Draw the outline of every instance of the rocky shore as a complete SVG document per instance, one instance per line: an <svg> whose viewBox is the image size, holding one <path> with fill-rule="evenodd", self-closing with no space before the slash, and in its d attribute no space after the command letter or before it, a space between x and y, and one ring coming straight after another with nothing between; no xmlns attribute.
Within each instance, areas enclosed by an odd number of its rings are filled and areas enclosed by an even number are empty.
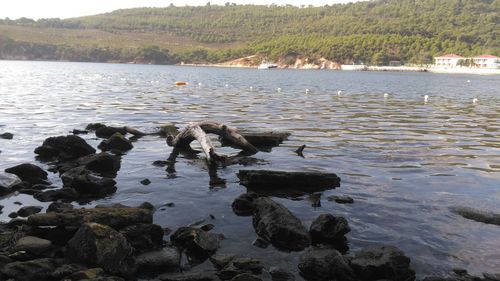
<svg viewBox="0 0 500 281"><path fill-rule="evenodd" d="M98 280L102 281L135 280L195 281L216 280L249 281L266 280L285 281L299 278L287 269L263 262L256 256L239 256L225 251L219 244L231 233L217 233L212 223L199 222L173 229L155 223L153 217L156 207L146 201L138 206L128 206L120 204L98 205L92 208L81 208L75 203L88 202L111 195L117 191L115 178L121 167L121 156L134 147L130 135L137 140L144 134L130 127L114 127L101 124L89 124L85 130L75 130L73 135L50 137L34 150L38 160L48 164L50 168L46 171L34 163L21 163L0 173L0 196L16 193L28 194L41 202L51 202L46 209L40 206L24 206L9 215L12 220L0 224L0 280L38 281L49 280ZM293 213L271 197L287 197L283 194L311 194L318 191L340 187L341 179L332 173L319 173L249 170L240 170L238 177L248 191L233 199L232 208L235 215L252 217L252 224L257 237L253 246L294 253L300 258L296 267L301 277L307 280L357 280L361 281L382 280L408 281L415 280L415 271L411 268L410 259L397 247L390 245L376 245L354 252L349 252L347 235L351 230L348 218L328 213L320 214L308 227ZM485 274L481 278L468 275L466 271L458 269L444 277L425 277L427 281L477 280L500 281L500 274ZM458 208L453 211L467 218L498 225L498 215L470 209ZM271 143L275 146L287 139L281 135L278 141L275 135L241 133L253 145ZM98 145L99 152L77 134L92 132L103 141ZM48 172L58 173L63 186L54 186L48 179ZM332 196L327 199L343 204L355 203L351 197ZM167 126L154 133L160 137L177 132L175 127ZM170 170L174 165L167 160L164 164ZM245 156L238 156L237 161L247 161ZM11 134L5 139L13 139Z"/></svg>

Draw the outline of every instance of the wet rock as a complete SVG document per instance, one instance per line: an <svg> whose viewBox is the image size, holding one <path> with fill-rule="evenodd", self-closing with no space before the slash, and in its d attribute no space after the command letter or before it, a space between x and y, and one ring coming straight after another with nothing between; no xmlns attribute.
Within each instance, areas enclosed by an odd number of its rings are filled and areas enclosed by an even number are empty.
<svg viewBox="0 0 500 281"><path fill-rule="evenodd" d="M144 179L139 182L143 185L147 185L151 184L151 181L148 179Z"/></svg>
<svg viewBox="0 0 500 281"><path fill-rule="evenodd" d="M197 228L189 227L181 227L172 234L170 238L172 242L175 246L186 250L186 254L194 259L198 260L202 260L207 258L216 252L219 245L219 240L217 236L213 234L209 233Z"/></svg>
<svg viewBox="0 0 500 281"><path fill-rule="evenodd" d="M14 249L17 251L25 251L35 256L41 256L48 253L52 248L52 243L48 240L32 236L27 236L20 238L17 242Z"/></svg>
<svg viewBox="0 0 500 281"><path fill-rule="evenodd" d="M133 148L133 146L131 142L123 135L119 133L114 133L109 139L105 140L102 141L98 146L98 148L104 151L113 150L123 151L124 152L129 150Z"/></svg>
<svg viewBox="0 0 500 281"><path fill-rule="evenodd" d="M278 249L295 251L299 251L310 245L310 241L309 234L298 218L294 216L291 212L282 205L268 198L262 197L255 200L255 208L253 218L253 225L256 232L260 237L269 242Z"/></svg>
<svg viewBox="0 0 500 281"><path fill-rule="evenodd" d="M378 280L383 279L399 281L410 280L410 281L415 279L415 272L410 267L410 259L404 255L402 251L393 246L379 246L367 249L356 252L350 264L357 277L362 280Z"/></svg>
<svg viewBox="0 0 500 281"><path fill-rule="evenodd" d="M289 172L281 171L259 170L240 170L238 176L241 184L253 190L261 190L265 191L268 189L295 189L304 192L312 192L319 191L340 186L340 179L336 174L330 173L308 172Z"/></svg>
<svg viewBox="0 0 500 281"><path fill-rule="evenodd" d="M158 128L158 134L163 137L167 137L168 135L172 135L174 136L178 134L179 132L178 128L173 124L171 123L167 123L169 124L164 124Z"/></svg>
<svg viewBox="0 0 500 281"><path fill-rule="evenodd" d="M494 273L484 273L483 275L486 280L489 281L500 281L500 273L492 274Z"/></svg>
<svg viewBox="0 0 500 281"><path fill-rule="evenodd" d="M340 204L350 204L354 203L354 199L348 196L339 196L333 195L326 198L328 199L326 200L330 201L334 201Z"/></svg>
<svg viewBox="0 0 500 281"><path fill-rule="evenodd" d="M42 179L46 180L48 175L43 169L33 164L28 163L24 163L10 168L5 169L5 172L17 175L21 180L31 182L35 179Z"/></svg>
<svg viewBox="0 0 500 281"><path fill-rule="evenodd" d="M122 234L108 226L96 223L85 223L80 228L67 245L67 256L78 262L83 262L90 265L96 265L102 268L107 272L130 278L135 272L135 261L132 255L133 249Z"/></svg>
<svg viewBox="0 0 500 281"><path fill-rule="evenodd" d="M54 279L59 280L63 279L63 278L68 276L74 273L85 269L86 268L82 265L78 264L65 264L55 269L55 270L51 275Z"/></svg>
<svg viewBox="0 0 500 281"><path fill-rule="evenodd" d="M88 134L88 131L84 130L74 129L71 131L72 134L77 135L84 134Z"/></svg>
<svg viewBox="0 0 500 281"><path fill-rule="evenodd" d="M31 186L31 189L41 191L47 189L52 189L56 188L56 186L45 184L35 184Z"/></svg>
<svg viewBox="0 0 500 281"><path fill-rule="evenodd" d="M0 139L13 139L13 136L15 136L11 133L5 132L7 133L4 133L0 134Z"/></svg>
<svg viewBox="0 0 500 281"><path fill-rule="evenodd" d="M159 275L156 279L160 280L161 281L220 281L220 280L215 273L209 272L203 272L199 273L194 273L172 274L165 274Z"/></svg>
<svg viewBox="0 0 500 281"><path fill-rule="evenodd" d="M138 272L146 272L144 273L158 272L175 271L179 269L180 253L174 248L165 247L166 248L151 252L144 253L138 256L137 255L137 260Z"/></svg>
<svg viewBox="0 0 500 281"><path fill-rule="evenodd" d="M50 279L52 272L56 269L57 265L53 259L45 258L41 259L37 259L28 261L20 262L13 262L6 265L0 269L0 272L5 276L13 278L18 281L37 281L46 280Z"/></svg>
<svg viewBox="0 0 500 281"><path fill-rule="evenodd" d="M163 244L163 237L164 233L162 228L158 225L154 224L133 224L135 225L128 226L119 231L127 238L127 239L131 245L139 253L155 249L161 248Z"/></svg>
<svg viewBox="0 0 500 281"><path fill-rule="evenodd" d="M65 246L67 243L74 235L79 228L75 226L70 226L66 227L62 226L58 226L56 227L37 227L31 228L27 233L27 235L35 236L44 239L49 240L53 245L60 246Z"/></svg>
<svg viewBox="0 0 500 281"><path fill-rule="evenodd" d="M239 274L232 278L231 281L262 281L262 279L257 276L256 276L252 274L246 273L241 273L243 274Z"/></svg>
<svg viewBox="0 0 500 281"><path fill-rule="evenodd" d="M346 219L342 217L335 217L330 214L322 214L312 222L309 232L311 237L312 243L316 244L323 243L334 243L337 241L341 241L345 240L344 235L350 232L350 228Z"/></svg>
<svg viewBox="0 0 500 281"><path fill-rule="evenodd" d="M72 201L76 200L81 197L80 196L78 192L74 189L72 188L63 188L61 189L44 191L35 193L34 198L42 202L59 201L57 200L68 201Z"/></svg>
<svg viewBox="0 0 500 281"><path fill-rule="evenodd" d="M117 172L121 167L121 157L104 152L100 153L86 156L79 158L76 162L78 166L83 166L87 169L91 171L102 175L106 175L115 176Z"/></svg>
<svg viewBox="0 0 500 281"><path fill-rule="evenodd" d="M498 214L481 210L471 208L467 207L453 207L455 208L451 208L451 211L467 219L468 219L488 224L500 225L500 214Z"/></svg>
<svg viewBox="0 0 500 281"><path fill-rule="evenodd" d="M250 258L234 258L225 266L220 270L217 274L221 280L230 280L236 276L242 274L261 274L263 267L259 260L254 259Z"/></svg>
<svg viewBox="0 0 500 281"><path fill-rule="evenodd" d="M7 173L0 173L0 196L8 194L15 191L17 185L21 183L21 179L17 176L13 174Z"/></svg>
<svg viewBox="0 0 500 281"><path fill-rule="evenodd" d="M12 212L7 216L10 218L17 218L18 216L17 212Z"/></svg>
<svg viewBox="0 0 500 281"><path fill-rule="evenodd" d="M35 149L35 153L44 158L49 157L56 157L60 161L74 160L80 157L95 153L95 149L89 145L81 138L77 136L73 135L64 136L52 137L45 140L41 146Z"/></svg>
<svg viewBox="0 0 500 281"><path fill-rule="evenodd" d="M307 280L321 281L332 280L342 280L344 281L357 280L351 268L347 262L337 250L333 249L312 248L308 248L300 257L300 260L298 266L300 275Z"/></svg>
<svg viewBox="0 0 500 281"><path fill-rule="evenodd" d="M118 133L122 135L126 135L127 133L126 129L123 127L117 127L107 126L103 125L103 126L98 127L95 131L96 136L100 138L109 138L115 134Z"/></svg>
<svg viewBox="0 0 500 281"><path fill-rule="evenodd" d="M94 209L80 209L64 210L64 212L52 212L44 214L37 214L33 215L28 218L28 224L32 226L79 226L85 222L91 222L103 224L117 229L136 224L142 223L151 224L153 219L150 211L146 209L136 208L96 208Z"/></svg>
<svg viewBox="0 0 500 281"><path fill-rule="evenodd" d="M105 275L105 271L101 268L92 268L88 269L85 269L75 272L66 278L64 279L72 281L83 280L95 280L99 278L100 277L104 277Z"/></svg>
<svg viewBox="0 0 500 281"><path fill-rule="evenodd" d="M268 247L270 244L269 242L261 238L257 237L252 243L252 245L256 246L256 247L264 249Z"/></svg>
<svg viewBox="0 0 500 281"><path fill-rule="evenodd" d="M70 187L76 190L78 193L88 195L95 196L99 197L114 193L116 190L116 183L113 179L99 176L95 175L90 171L83 167L78 167L70 170L62 174L61 178L65 187Z"/></svg>
<svg viewBox="0 0 500 281"><path fill-rule="evenodd" d="M38 206L26 206L21 208L17 211L17 214L22 217L27 217L31 215L39 213L43 208L44 207Z"/></svg>
<svg viewBox="0 0 500 281"><path fill-rule="evenodd" d="M202 226L201 225L200 229L205 231L207 232L213 229L214 227L215 229L215 225L211 224L206 224Z"/></svg>
<svg viewBox="0 0 500 281"><path fill-rule="evenodd" d="M72 204L68 203L60 202L52 202L47 208L46 212L59 212L72 209L74 208Z"/></svg>
<svg viewBox="0 0 500 281"><path fill-rule="evenodd" d="M269 270L269 272L272 278L272 281L293 281L295 280L295 276L290 272L284 269L277 267L271 267Z"/></svg>
<svg viewBox="0 0 500 281"><path fill-rule="evenodd" d="M107 126L101 123L90 123L86 126L85 130L92 131L94 131L101 127L103 127Z"/></svg>
<svg viewBox="0 0 500 281"><path fill-rule="evenodd" d="M241 216L250 216L253 214L254 208L254 202L258 197L257 193L253 193L249 193L241 194L233 201L232 206L233 211L236 215Z"/></svg>
<svg viewBox="0 0 500 281"><path fill-rule="evenodd" d="M10 263L14 262L12 259L5 255L1 254L0 255L0 269L2 268L6 265Z"/></svg>
<svg viewBox="0 0 500 281"><path fill-rule="evenodd" d="M211 262L217 270L220 270L230 263L232 260L236 258L236 256L234 255L221 254L217 254L210 257L210 260Z"/></svg>

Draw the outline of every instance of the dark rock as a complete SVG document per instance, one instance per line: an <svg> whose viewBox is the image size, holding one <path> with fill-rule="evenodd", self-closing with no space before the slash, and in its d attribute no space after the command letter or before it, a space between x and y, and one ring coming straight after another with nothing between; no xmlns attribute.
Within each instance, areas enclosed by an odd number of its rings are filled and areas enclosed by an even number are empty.
<svg viewBox="0 0 500 281"><path fill-rule="evenodd" d="M19 205L19 206L23 205L21 202L17 201L14 202L15 205Z"/></svg>
<svg viewBox="0 0 500 281"><path fill-rule="evenodd" d="M71 203L57 202L52 202L47 208L46 212L60 212L65 210L69 210L74 208L72 204Z"/></svg>
<svg viewBox="0 0 500 281"><path fill-rule="evenodd" d="M119 127L103 126L99 126L95 131L97 137L102 138L108 138L112 136L117 133L118 133L122 135L126 135L127 133L126 129L123 127Z"/></svg>
<svg viewBox="0 0 500 281"><path fill-rule="evenodd" d="M43 227L37 228L39 227L32 228L28 231L27 235L35 236L41 238L51 241L52 244L58 246L65 246L70 239L72 238L78 229L78 227L74 226L70 226L66 227L62 226L58 226L56 227Z"/></svg>
<svg viewBox="0 0 500 281"><path fill-rule="evenodd" d="M13 136L15 136L11 133L5 132L7 133L4 133L0 134L0 139L13 139Z"/></svg>
<svg viewBox="0 0 500 281"><path fill-rule="evenodd" d="M119 156L113 155L105 152L101 152L103 153L94 154L82 157L76 160L77 166L83 166L89 170L97 173L101 175L108 175L115 176L117 172L121 167L121 159Z"/></svg>
<svg viewBox="0 0 500 281"><path fill-rule="evenodd" d="M151 203L147 202L143 202L142 204L137 207L139 208L146 209L152 211L150 212L154 212L155 208Z"/></svg>
<svg viewBox="0 0 500 281"><path fill-rule="evenodd" d="M55 269L51 276L55 279L58 280L64 279L63 278L68 276L74 273L85 269L85 267L79 264L65 264Z"/></svg>
<svg viewBox="0 0 500 281"><path fill-rule="evenodd" d="M332 280L343 280L347 281L356 280L356 277L346 261L338 251L334 249L329 249L309 248L300 256L300 260L298 266L300 275L307 280L321 281ZM377 280L376 278L371 280Z"/></svg>
<svg viewBox="0 0 500 281"><path fill-rule="evenodd" d="M333 195L326 198L328 199L326 200L330 201L334 201L340 204L349 204L354 203L354 199L348 196L339 196Z"/></svg>
<svg viewBox="0 0 500 281"><path fill-rule="evenodd" d="M44 191L40 192L34 194L34 198L42 202L59 201L57 200L68 201L72 201L77 200L80 196L78 192L75 189L71 188L63 188L61 189Z"/></svg>
<svg viewBox="0 0 500 281"><path fill-rule="evenodd" d="M256 232L260 237L269 242L278 249L294 251L299 251L310 245L310 241L309 234L298 218L293 215L290 211L280 204L268 198L262 197L255 200L255 208L253 218L253 225Z"/></svg>
<svg viewBox="0 0 500 281"><path fill-rule="evenodd" d="M258 170L240 170L238 176L240 183L253 191L260 193L278 192L279 191L291 193L307 193L326 190L327 189L338 187L340 186L340 179L336 174L330 173L308 172L290 172L280 171Z"/></svg>
<svg viewBox="0 0 500 281"><path fill-rule="evenodd" d="M56 188L56 186L45 184L35 184L31 186L31 189L37 190L39 191L47 189L52 189Z"/></svg>
<svg viewBox="0 0 500 281"><path fill-rule="evenodd" d="M18 216L17 212L12 212L7 216L10 218L17 218Z"/></svg>
<svg viewBox="0 0 500 281"><path fill-rule="evenodd" d="M488 281L500 281L500 273L492 274L494 273L483 273L484 278Z"/></svg>
<svg viewBox="0 0 500 281"><path fill-rule="evenodd" d="M137 260L138 272L146 272L144 273L158 272L175 271L179 269L180 255L178 251L174 248L167 247L156 251L144 253L138 256L137 255Z"/></svg>
<svg viewBox="0 0 500 281"><path fill-rule="evenodd" d="M114 193L116 190L116 183L113 179L99 176L95 175L90 171L83 167L78 167L70 170L62 174L61 178L65 187L70 187L76 190L78 193L87 195L96 196L103 196Z"/></svg>
<svg viewBox="0 0 500 281"><path fill-rule="evenodd" d="M43 208L44 207L38 206L27 206L20 208L17 212L18 215L22 217L27 217L40 212Z"/></svg>
<svg viewBox="0 0 500 281"><path fill-rule="evenodd" d="M500 225L500 214L498 214L481 210L465 207L455 207L450 209L455 213L467 219L468 219L488 224Z"/></svg>
<svg viewBox="0 0 500 281"><path fill-rule="evenodd" d="M109 139L105 140L104 140L99 144L98 148L104 151L113 150L123 151L127 151L133 148L133 146L131 142L121 134L119 133L114 133Z"/></svg>
<svg viewBox="0 0 500 281"><path fill-rule="evenodd" d="M232 278L231 281L262 281L262 279L257 276L256 276L252 274L246 273L241 273L243 274L239 274Z"/></svg>
<svg viewBox="0 0 500 281"><path fill-rule="evenodd" d="M107 126L101 123L90 123L86 126L85 130L94 131L98 129L99 128Z"/></svg>
<svg viewBox="0 0 500 281"><path fill-rule="evenodd" d="M78 209L66 210L63 212L52 212L44 214L37 214L33 215L28 218L28 224L34 226L79 226L86 222L92 222L107 225L114 228L121 228L132 225L142 223L152 224L152 214L149 210L138 208L95 208L93 209Z"/></svg>
<svg viewBox="0 0 500 281"><path fill-rule="evenodd" d="M5 172L17 175L21 180L31 182L33 178L34 179L47 179L48 174L41 168L33 164L28 163L24 163L10 168L5 169Z"/></svg>
<svg viewBox="0 0 500 281"><path fill-rule="evenodd" d="M144 179L139 182L143 185L147 185L151 184L151 181L148 179Z"/></svg>
<svg viewBox="0 0 500 281"><path fill-rule="evenodd" d="M165 274L159 275L156 279L160 280L161 281L220 281L220 280L214 273L208 272L204 272L200 273L193 273L171 274Z"/></svg>
<svg viewBox="0 0 500 281"><path fill-rule="evenodd" d="M48 240L32 236L27 236L20 238L17 242L14 249L17 251L25 251L35 256L43 256L43 255L48 253L52 248L52 243Z"/></svg>
<svg viewBox="0 0 500 281"><path fill-rule="evenodd" d="M174 136L178 134L179 132L178 128L173 124L172 123L168 123L163 125L158 128L158 134L163 137L167 137L168 135L172 135Z"/></svg>
<svg viewBox="0 0 500 281"><path fill-rule="evenodd" d="M219 254L218 254L211 257L210 256L210 260L217 270L221 270L222 269L227 265L234 259L237 257L233 255Z"/></svg>
<svg viewBox="0 0 500 281"><path fill-rule="evenodd" d="M215 229L215 225L211 224L206 224L202 226L199 228L207 232L213 229L214 227Z"/></svg>
<svg viewBox="0 0 500 281"><path fill-rule="evenodd" d="M10 263L14 262L12 259L5 255L1 254L0 255L0 269L2 268L6 265Z"/></svg>
<svg viewBox="0 0 500 281"><path fill-rule="evenodd" d="M108 226L96 223L85 223L80 228L67 245L67 256L73 258L75 261L98 266L102 268L107 272L130 278L135 272L135 261L132 255L133 250L124 236L117 231Z"/></svg>
<svg viewBox="0 0 500 281"><path fill-rule="evenodd" d="M100 277L104 277L105 275L105 271L101 268L92 268L88 269L85 269L75 272L66 278L64 279L72 281L83 280L95 280L99 278Z"/></svg>
<svg viewBox="0 0 500 281"><path fill-rule="evenodd" d="M22 189L18 191L19 193L24 194L33 195L40 192L39 190L33 189Z"/></svg>
<svg viewBox="0 0 500 281"><path fill-rule="evenodd" d="M351 266L358 278L362 280L376 280L383 279L399 281L407 280L411 281L415 279L415 272L410 267L410 259L404 255L402 251L393 246L379 246L368 249L365 249L355 253L354 257L351 261Z"/></svg>
<svg viewBox="0 0 500 281"><path fill-rule="evenodd" d="M162 228L158 225L154 224L135 224L124 228L120 231L127 239L131 245L139 253L155 249L161 248L163 244L163 237L164 233Z"/></svg>
<svg viewBox="0 0 500 281"><path fill-rule="evenodd" d="M175 246L186 250L186 254L193 259L198 260L203 260L215 253L219 245L219 240L216 235L206 232L200 229L189 227L181 227L172 234L170 238L172 242Z"/></svg>
<svg viewBox="0 0 500 281"><path fill-rule="evenodd" d="M295 280L295 276L291 273L288 271L278 267L271 267L269 270L269 272L272 278L272 281L293 281Z"/></svg>
<svg viewBox="0 0 500 281"><path fill-rule="evenodd" d="M88 134L88 131L85 130L73 129L71 133L75 135L84 134Z"/></svg>
<svg viewBox="0 0 500 281"><path fill-rule="evenodd" d="M0 173L0 196L8 194L15 191L16 190L16 186L22 182L20 178L17 176L13 174L5 173Z"/></svg>
<svg viewBox="0 0 500 281"><path fill-rule="evenodd" d="M0 272L4 275L8 277L14 278L18 281L33 281L50 280L52 272L56 269L57 265L53 259L45 258L41 259L37 259L28 261L20 262L13 262L6 265L0 269Z"/></svg>
<svg viewBox="0 0 500 281"><path fill-rule="evenodd" d="M326 243L333 243L340 240L344 240L344 235L350 232L350 228L346 219L342 217L335 217L330 214L322 214L315 220L312 223L309 231L311 239L313 244Z"/></svg>
<svg viewBox="0 0 500 281"><path fill-rule="evenodd" d="M254 202L258 197L258 195L250 192L250 193L241 194L233 201L232 206L233 211L236 215L241 216L250 216L253 214L254 208Z"/></svg>
<svg viewBox="0 0 500 281"><path fill-rule="evenodd" d="M257 237L252 243L252 245L256 246L256 247L264 249L268 247L270 244L269 242L261 238Z"/></svg>
<svg viewBox="0 0 500 281"><path fill-rule="evenodd" d="M35 153L42 157L57 157L61 161L73 160L78 158L84 156L95 153L95 149L89 145L81 138L72 134L67 136L52 137L45 140L41 146L35 149Z"/></svg>
<svg viewBox="0 0 500 281"><path fill-rule="evenodd" d="M230 280L236 276L242 274L261 274L263 267L258 260L250 258L234 258L225 266L220 270L217 274L221 280Z"/></svg>

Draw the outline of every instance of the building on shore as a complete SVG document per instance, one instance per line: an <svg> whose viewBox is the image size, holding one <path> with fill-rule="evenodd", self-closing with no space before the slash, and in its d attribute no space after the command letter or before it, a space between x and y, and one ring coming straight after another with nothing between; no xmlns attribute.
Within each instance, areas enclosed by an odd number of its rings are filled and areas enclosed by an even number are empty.
<svg viewBox="0 0 500 281"><path fill-rule="evenodd" d="M500 57L486 54L473 57L464 57L459 55L453 54L446 54L448 55L439 56L434 58L435 62L434 66L441 68L475 68L496 69L500 69Z"/></svg>

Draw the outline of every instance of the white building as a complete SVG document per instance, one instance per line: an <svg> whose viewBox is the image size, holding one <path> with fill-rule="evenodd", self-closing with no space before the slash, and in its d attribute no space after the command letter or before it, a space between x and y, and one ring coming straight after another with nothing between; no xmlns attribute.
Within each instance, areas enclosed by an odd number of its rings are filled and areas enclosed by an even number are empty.
<svg viewBox="0 0 500 281"><path fill-rule="evenodd" d="M500 68L500 57L492 55L488 55L484 55L476 56L472 58L476 67L481 68L487 68L496 69Z"/></svg>
<svg viewBox="0 0 500 281"><path fill-rule="evenodd" d="M459 61L465 59L465 58L459 55L453 54L448 54L446 55L433 58L435 59L435 65L441 67L454 67L458 66Z"/></svg>

